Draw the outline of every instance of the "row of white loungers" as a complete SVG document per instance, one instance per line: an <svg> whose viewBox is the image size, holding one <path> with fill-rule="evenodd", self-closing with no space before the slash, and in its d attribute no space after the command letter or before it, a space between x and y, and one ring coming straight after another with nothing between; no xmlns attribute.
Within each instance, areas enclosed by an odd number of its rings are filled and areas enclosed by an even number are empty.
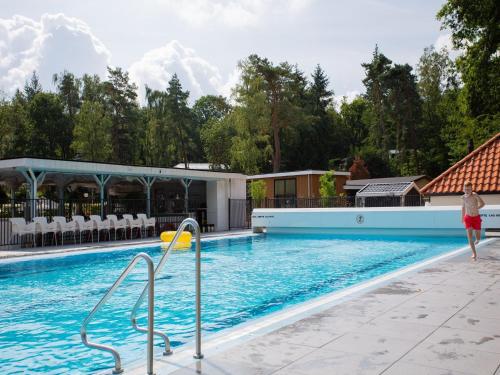
<svg viewBox="0 0 500 375"><path fill-rule="evenodd" d="M97 230L97 240L99 243L99 234L103 231L107 232L109 240L111 230L114 230L114 238L116 241L117 233L120 229L122 232L121 238L127 237L127 229L130 229L130 237L131 239L135 228L142 237L142 231L147 231L152 228L154 236L156 233L155 218L147 218L147 214L138 214L135 220L131 214L124 214L122 219L118 219L116 215L108 215L104 221L99 215L90 215L90 220L86 221L84 216L74 215L71 221L67 221L65 217L61 216L54 216L52 222L48 222L46 217L34 217L32 223L27 223L24 218L9 218L12 230L9 242L10 246L13 237L17 235L20 236L29 235L33 236L33 246L36 246L35 240L37 234L42 234L42 247L44 244L44 238L46 234L52 234L56 245L57 245L57 234L61 232L61 241L64 246L64 233L73 233L73 239L76 244L76 233L78 232L80 239L80 244L82 239L82 233L89 232L92 238L92 243L94 240L94 230Z"/></svg>

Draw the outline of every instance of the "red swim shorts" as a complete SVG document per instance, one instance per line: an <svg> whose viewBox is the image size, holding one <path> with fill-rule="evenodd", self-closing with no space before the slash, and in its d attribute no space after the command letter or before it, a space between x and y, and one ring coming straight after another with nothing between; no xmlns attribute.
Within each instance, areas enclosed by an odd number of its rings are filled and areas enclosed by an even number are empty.
<svg viewBox="0 0 500 375"><path fill-rule="evenodd" d="M468 229L481 230L481 221L482 221L479 215L475 216L464 215L464 220L465 228Z"/></svg>

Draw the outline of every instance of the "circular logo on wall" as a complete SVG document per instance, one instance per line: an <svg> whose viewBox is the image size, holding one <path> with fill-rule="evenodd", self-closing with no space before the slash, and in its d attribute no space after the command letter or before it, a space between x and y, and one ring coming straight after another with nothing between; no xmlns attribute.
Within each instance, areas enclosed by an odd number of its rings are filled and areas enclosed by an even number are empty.
<svg viewBox="0 0 500 375"><path fill-rule="evenodd" d="M356 222L359 224L363 224L364 222L364 216L362 215L357 215L356 218Z"/></svg>

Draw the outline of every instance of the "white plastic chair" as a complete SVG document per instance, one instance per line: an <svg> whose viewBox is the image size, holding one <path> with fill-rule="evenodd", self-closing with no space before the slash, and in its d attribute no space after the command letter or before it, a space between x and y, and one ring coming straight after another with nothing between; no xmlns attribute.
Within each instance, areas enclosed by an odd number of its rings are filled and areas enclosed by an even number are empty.
<svg viewBox="0 0 500 375"><path fill-rule="evenodd" d="M130 227L131 231L131 237L129 238L132 238L133 233L133 229L136 228L138 229L142 239L142 229L143 223L141 219L133 219L133 216L130 214L124 214L123 217L127 222L127 225Z"/></svg>
<svg viewBox="0 0 500 375"><path fill-rule="evenodd" d="M156 222L154 217L148 219L146 214L137 214L137 218L142 220L142 224L147 234L148 227L153 229L153 236L157 235L156 234L156 228L155 224Z"/></svg>
<svg viewBox="0 0 500 375"><path fill-rule="evenodd" d="M45 234L50 233L52 233L56 246L57 244L57 234L56 236L58 229L57 224L54 222L48 223L46 217L35 217L34 216L33 221L35 224L35 235L40 232L42 235L42 248L44 245L44 240Z"/></svg>
<svg viewBox="0 0 500 375"><path fill-rule="evenodd" d="M68 232L69 232L73 233L74 241L75 244L76 242L76 237L77 223L73 220L69 222L67 222L65 217L61 216L57 216L53 217L53 222L57 224L58 232L61 232L61 237L62 245L64 245L64 234Z"/></svg>
<svg viewBox="0 0 500 375"><path fill-rule="evenodd" d="M123 219L119 220L116 215L107 215L107 220L109 220L110 225L110 229L114 230L115 237L114 239L116 240L118 230L122 229L125 237L126 238L127 227L128 227L126 219ZM123 239L123 234L122 237Z"/></svg>
<svg viewBox="0 0 500 375"><path fill-rule="evenodd" d="M35 223L31 223L27 224L24 218L9 218L9 222L11 223L11 234L9 240L9 247L15 234L21 237L21 243L22 241L22 235L33 235L33 248L35 245Z"/></svg>
<svg viewBox="0 0 500 375"><path fill-rule="evenodd" d="M88 231L91 233L92 239L92 243L93 241L93 233L94 225L93 221L85 221L85 217L80 215L76 215L71 218L76 222L76 227L79 233L80 241L81 244L82 234L82 233Z"/></svg>
<svg viewBox="0 0 500 375"><path fill-rule="evenodd" d="M108 235L108 239L110 240L110 224L109 220L102 220L100 216L98 215L90 215L90 219L93 223L94 227L93 228L97 230L98 236L98 243L99 241L99 236L100 232L104 230L107 231Z"/></svg>

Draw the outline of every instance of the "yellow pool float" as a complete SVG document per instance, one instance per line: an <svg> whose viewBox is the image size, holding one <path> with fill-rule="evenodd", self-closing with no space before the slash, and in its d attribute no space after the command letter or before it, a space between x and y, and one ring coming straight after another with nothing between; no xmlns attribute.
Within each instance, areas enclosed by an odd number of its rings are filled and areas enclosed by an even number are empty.
<svg viewBox="0 0 500 375"><path fill-rule="evenodd" d="M191 246L192 234L187 231L183 231L179 237L174 247L175 250L185 249L189 249ZM176 232L174 231L166 231L161 233L160 238L162 242L162 247L165 251L172 241L175 236Z"/></svg>

